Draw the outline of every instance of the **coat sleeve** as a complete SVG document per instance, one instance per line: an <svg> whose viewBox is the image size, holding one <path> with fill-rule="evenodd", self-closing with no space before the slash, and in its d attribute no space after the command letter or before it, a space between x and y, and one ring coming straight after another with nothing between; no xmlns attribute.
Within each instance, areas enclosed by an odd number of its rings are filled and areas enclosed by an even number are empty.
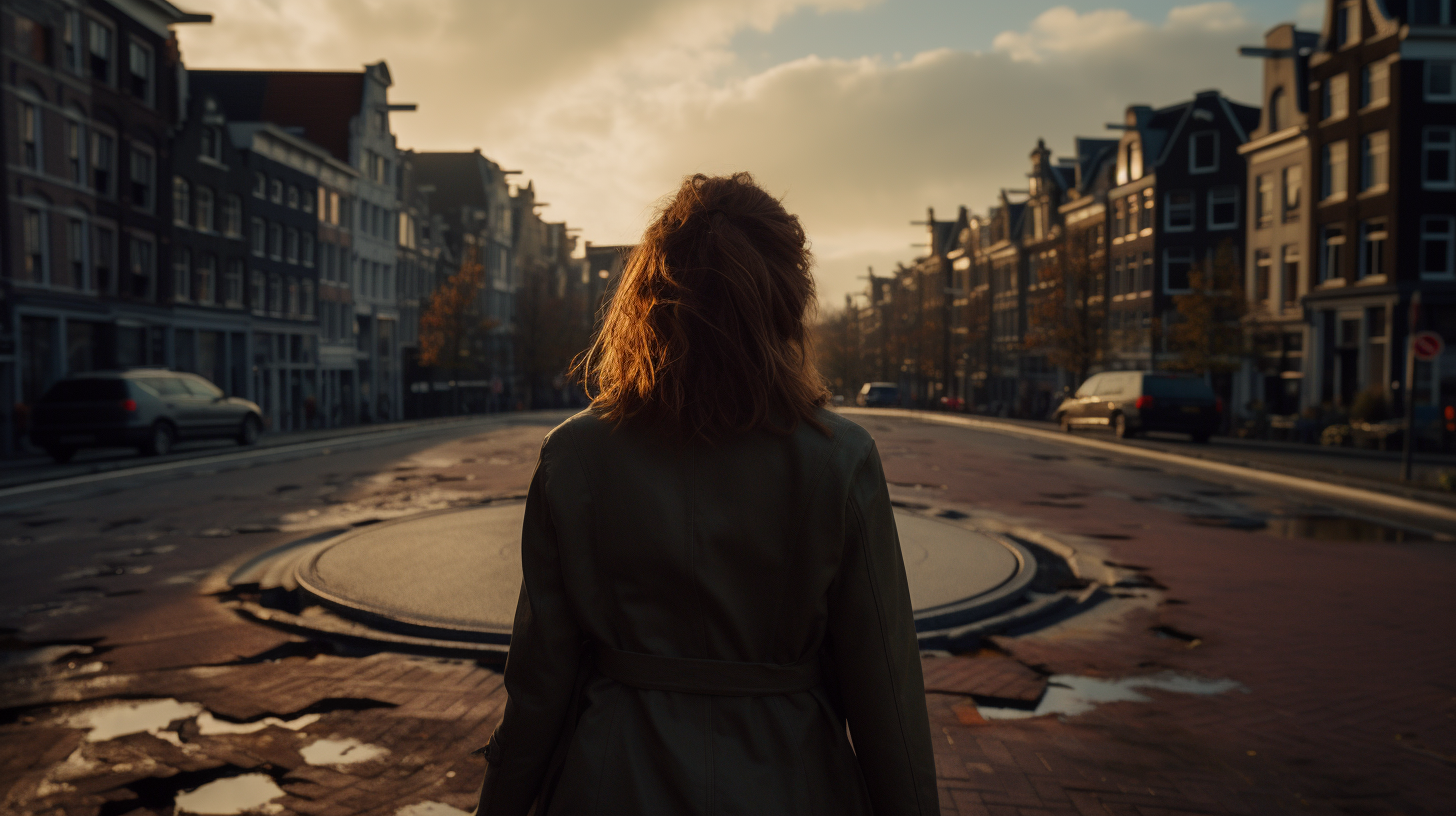
<svg viewBox="0 0 1456 816"><path fill-rule="evenodd" d="M556 536L548 501L550 465L549 439L538 462L528 494L522 537L523 582L513 627L504 680L508 695L503 718L486 749L487 767L476 816L525 814L536 799L572 706L583 643L563 587Z"/></svg>
<svg viewBox="0 0 1456 816"><path fill-rule="evenodd" d="M940 814L919 650L904 564L886 484L877 450L872 445L852 478L845 514L845 546L840 571L831 590L828 629L829 647L854 748L875 814Z"/></svg>

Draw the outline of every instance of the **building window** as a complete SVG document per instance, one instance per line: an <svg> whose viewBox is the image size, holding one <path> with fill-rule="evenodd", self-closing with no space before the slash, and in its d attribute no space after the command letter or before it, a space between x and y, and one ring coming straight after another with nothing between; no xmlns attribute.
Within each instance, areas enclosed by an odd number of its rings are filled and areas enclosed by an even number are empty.
<svg viewBox="0 0 1456 816"><path fill-rule="evenodd" d="M300 252L302 264L307 267L313 267L315 264L315 243L314 236L306 232L301 235L301 241Z"/></svg>
<svg viewBox="0 0 1456 816"><path fill-rule="evenodd" d="M1297 244L1283 246L1282 253L1281 276L1281 298L1286 309L1297 305L1300 281L1300 252Z"/></svg>
<svg viewBox="0 0 1456 816"><path fill-rule="evenodd" d="M283 256L283 229L281 225L276 223L271 223L268 225L269 247L269 254L272 260L281 260Z"/></svg>
<svg viewBox="0 0 1456 816"><path fill-rule="evenodd" d="M1424 94L1426 101L1433 102L1447 102L1456 101L1456 61L1446 60L1429 60L1425 61Z"/></svg>
<svg viewBox="0 0 1456 816"><path fill-rule="evenodd" d="M1359 41L1359 26L1358 7L1352 4L1337 5L1334 11L1334 40L1337 47L1344 47L1352 45Z"/></svg>
<svg viewBox="0 0 1456 816"><path fill-rule="evenodd" d="M128 76L128 89L133 96L147 104L151 104L152 98L152 85L153 63L151 50L138 42L132 41L129 43Z"/></svg>
<svg viewBox="0 0 1456 816"><path fill-rule="evenodd" d="M102 292L114 293L116 281L115 271L116 257L116 235L110 228L98 226L93 230L92 259L93 282L96 289Z"/></svg>
<svg viewBox="0 0 1456 816"><path fill-rule="evenodd" d="M128 294L134 297L148 299L153 297L153 287L156 273L155 262L155 247L151 240L133 235L128 241L130 248L130 261L129 265L130 283Z"/></svg>
<svg viewBox="0 0 1456 816"><path fill-rule="evenodd" d="M1211 189L1208 194L1208 228L1212 230L1221 230L1237 228L1239 215L1239 192L1236 186L1222 186Z"/></svg>
<svg viewBox="0 0 1456 816"><path fill-rule="evenodd" d="M298 278L290 276L287 280L286 301L286 314L290 316L298 316L300 313L299 290L299 282Z"/></svg>
<svg viewBox="0 0 1456 816"><path fill-rule="evenodd" d="M1348 144L1343 141L1323 145L1322 157L1321 200L1338 200L1346 196L1348 180Z"/></svg>
<svg viewBox="0 0 1456 816"><path fill-rule="evenodd" d="M221 132L219 128L209 126L202 129L201 138L200 156L217 161L221 161L221 145L222 141Z"/></svg>
<svg viewBox="0 0 1456 816"><path fill-rule="evenodd" d="M264 221L260 218L255 217L251 219L251 246L252 254L259 257L263 257L266 253L266 226Z"/></svg>
<svg viewBox="0 0 1456 816"><path fill-rule="evenodd" d="M289 264L297 264L299 261L300 237L298 230L293 228L288 228L286 232L285 259Z"/></svg>
<svg viewBox="0 0 1456 816"><path fill-rule="evenodd" d="M252 191L254 196L258 198L266 198L268 181L266 175L261 172L255 172L253 178L253 186Z"/></svg>
<svg viewBox="0 0 1456 816"><path fill-rule="evenodd" d="M300 309L299 314L303 317L311 319L314 315L315 302L314 291L314 284L312 280L304 279L301 284Z"/></svg>
<svg viewBox="0 0 1456 816"><path fill-rule="evenodd" d="M1126 225L1126 202L1122 199L1118 199L1114 202L1113 209L1113 235L1116 237L1121 237L1127 232Z"/></svg>
<svg viewBox="0 0 1456 816"><path fill-rule="evenodd" d="M1348 84L1348 76L1344 74L1338 74L1327 79L1322 86L1322 111L1323 120L1328 121L1344 118L1348 115L1349 89Z"/></svg>
<svg viewBox="0 0 1456 816"><path fill-rule="evenodd" d="M258 270L251 271L251 306L254 312L262 312L266 310L266 289L264 273Z"/></svg>
<svg viewBox="0 0 1456 816"><path fill-rule="evenodd" d="M67 253L69 265L69 279L68 284L78 290L89 291L91 287L87 274L86 224L80 219L72 218L68 220L67 237Z"/></svg>
<svg viewBox="0 0 1456 816"><path fill-rule="evenodd" d="M1142 195L1142 207L1139 216L1139 231L1145 230L1151 231L1153 225L1154 207L1154 191L1152 187L1148 187L1143 190Z"/></svg>
<svg viewBox="0 0 1456 816"><path fill-rule="evenodd" d="M275 273L269 276L268 311L275 314L281 313L283 305L283 286L281 276Z"/></svg>
<svg viewBox="0 0 1456 816"><path fill-rule="evenodd" d="M1287 96L1282 86L1276 88L1271 92L1266 113L1269 133L1277 132L1286 126L1288 118L1284 109Z"/></svg>
<svg viewBox="0 0 1456 816"><path fill-rule="evenodd" d="M36 171L42 170L41 146L43 142L41 118L37 106L29 102L21 101L20 106L20 128L22 144L22 161L25 166Z"/></svg>
<svg viewBox="0 0 1456 816"><path fill-rule="evenodd" d="M80 185L85 184L84 154L85 150L84 131L82 124L75 122L67 122L66 129L66 140L68 171L68 178L74 183Z"/></svg>
<svg viewBox="0 0 1456 816"><path fill-rule="evenodd" d="M196 228L202 231L211 232L215 229L214 206L214 194L211 188L199 185L195 192L195 203L194 210Z"/></svg>
<svg viewBox="0 0 1456 816"><path fill-rule="evenodd" d="M1190 290L1190 274L1193 264L1193 253L1191 249L1166 249L1164 253L1164 292L1185 292Z"/></svg>
<svg viewBox="0 0 1456 816"><path fill-rule="evenodd" d="M1346 242L1342 226L1326 226L1321 229L1320 240L1319 282L1322 283L1343 277L1342 258L1343 247Z"/></svg>
<svg viewBox="0 0 1456 816"><path fill-rule="evenodd" d="M214 284L216 273L216 257L209 255L200 260L195 270L196 284L195 298L198 303L211 305L215 300L216 294L214 288Z"/></svg>
<svg viewBox="0 0 1456 816"><path fill-rule="evenodd" d="M1285 222L1298 221L1302 196L1303 166L1294 165L1282 169L1283 194L1282 205L1282 217Z"/></svg>
<svg viewBox="0 0 1456 816"><path fill-rule="evenodd" d="M177 175L174 179L173 190L173 213L174 223L181 225L191 225L190 184L183 178Z"/></svg>
<svg viewBox="0 0 1456 816"><path fill-rule="evenodd" d="M98 82L111 83L112 33L110 28L95 20L88 20L89 66L92 79Z"/></svg>
<svg viewBox="0 0 1456 816"><path fill-rule="evenodd" d="M92 186L97 194L109 197L112 193L112 181L114 177L115 157L115 140L109 135L93 131L90 135L90 151Z"/></svg>
<svg viewBox="0 0 1456 816"><path fill-rule="evenodd" d="M1257 176L1255 180L1255 227L1260 228L1266 228L1273 225L1276 205L1275 198L1275 183L1273 175L1266 173Z"/></svg>
<svg viewBox="0 0 1456 816"><path fill-rule="evenodd" d="M287 189L287 206L296 210L300 205L299 196L299 191L297 187L293 185L289 185Z"/></svg>
<svg viewBox="0 0 1456 816"><path fill-rule="evenodd" d="M1358 275L1361 278L1382 274L1387 235L1385 219L1365 220L1360 226L1360 253Z"/></svg>
<svg viewBox="0 0 1456 816"><path fill-rule="evenodd" d="M269 199L276 204L282 204L284 199L284 186L280 179L271 179L269 186Z"/></svg>
<svg viewBox="0 0 1456 816"><path fill-rule="evenodd" d="M1413 6L1412 15L1412 21L1418 25L1451 25L1451 5L1450 0L1411 0Z"/></svg>
<svg viewBox="0 0 1456 816"><path fill-rule="evenodd" d="M310 215L314 213L314 196L305 192L300 192L300 204L302 211Z"/></svg>
<svg viewBox="0 0 1456 816"><path fill-rule="evenodd" d="M26 208L23 217L23 264L24 280L33 283L45 283L48 277L48 239L46 227L46 214L38 208Z"/></svg>
<svg viewBox="0 0 1456 816"><path fill-rule="evenodd" d="M1389 62L1383 59L1364 66L1361 71L1361 108L1387 104L1389 97L1389 75L1390 69Z"/></svg>
<svg viewBox="0 0 1456 816"><path fill-rule="evenodd" d="M191 296L191 256L189 248L178 246L174 251L173 277L174 281L174 298L179 301L189 300Z"/></svg>
<svg viewBox="0 0 1456 816"><path fill-rule="evenodd" d="M341 222L341 196L336 192L330 192L329 197L329 215L328 219L329 223L338 226Z"/></svg>
<svg viewBox="0 0 1456 816"><path fill-rule="evenodd" d="M1168 192L1165 208L1166 218L1165 229L1172 232L1190 231L1194 228L1195 220L1195 207L1193 194L1188 191Z"/></svg>
<svg viewBox="0 0 1456 816"><path fill-rule="evenodd" d="M1421 232L1420 269L1423 278L1451 278L1453 274L1453 248L1456 244L1456 220L1449 216L1426 216L1421 219Z"/></svg>
<svg viewBox="0 0 1456 816"><path fill-rule="evenodd" d="M231 260L228 265L225 283L225 305L229 307L239 307L243 304L244 264L242 260Z"/></svg>
<svg viewBox="0 0 1456 816"><path fill-rule="evenodd" d="M1139 139L1134 138L1127 144L1125 156L1127 177L1128 181L1137 180L1143 176L1143 162L1141 152L1141 144Z"/></svg>
<svg viewBox="0 0 1456 816"><path fill-rule="evenodd" d="M75 73L81 73L81 19L79 13L74 11L69 11L64 14L62 33L63 56L65 68Z"/></svg>
<svg viewBox="0 0 1456 816"><path fill-rule="evenodd" d="M233 194L229 194L224 197L223 208L223 228L224 234L230 237L239 237L242 233L242 209L240 197Z"/></svg>
<svg viewBox="0 0 1456 816"><path fill-rule="evenodd" d="M1388 176L1389 134L1387 130L1364 135L1362 139L1361 178L1361 192L1384 190L1388 184Z"/></svg>
<svg viewBox="0 0 1456 816"><path fill-rule="evenodd" d="M1263 304L1269 299L1272 267L1272 252L1267 249L1257 249L1254 254L1253 298L1256 303Z"/></svg>
<svg viewBox="0 0 1456 816"><path fill-rule="evenodd" d="M1139 206L1141 195L1137 193L1127 196L1127 230L1129 238L1136 237L1139 228L1138 225L1141 219L1140 206Z"/></svg>
<svg viewBox="0 0 1456 816"><path fill-rule="evenodd" d="M144 210L151 210L153 206L153 181L152 158L151 154L133 148L130 159L131 201L134 207Z"/></svg>
<svg viewBox="0 0 1456 816"><path fill-rule="evenodd" d="M1456 149L1456 128L1448 127L1426 127L1423 133L1422 172L1423 187L1427 189L1456 189L1456 156L1452 156Z"/></svg>
<svg viewBox="0 0 1456 816"><path fill-rule="evenodd" d="M1218 151L1219 135L1217 131L1201 131L1191 135L1189 142L1190 162L1190 173L1206 173L1218 171Z"/></svg>

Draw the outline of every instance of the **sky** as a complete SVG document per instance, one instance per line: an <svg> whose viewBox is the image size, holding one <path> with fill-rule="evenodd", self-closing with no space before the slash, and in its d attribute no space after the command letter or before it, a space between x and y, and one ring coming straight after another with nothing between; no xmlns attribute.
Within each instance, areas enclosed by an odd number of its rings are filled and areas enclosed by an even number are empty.
<svg viewBox="0 0 1456 816"><path fill-rule="evenodd" d="M214 23L177 26L184 60L190 67L354 70L383 58L394 80L390 101L419 104L418 112L391 115L399 146L423 151L476 149L534 183L548 220L566 221L596 245L634 243L660 204L685 175L748 170L803 221L816 257L820 301L831 306L862 287L867 266L881 273L916 257L928 206L941 218L953 217L959 205L984 213L1002 188L1024 188L1030 152L1041 137L1057 156L1070 154L1075 136L1107 137L1128 104L1174 104L1200 90L1218 88L1237 101L1259 104L1260 62L1237 56L1238 45L1260 44L1263 32L1284 21L1318 29L1325 4L1319 0L1184 3L1153 0L1034 2L1027 0L467 0L177 0L188 11L213 13Z"/></svg>

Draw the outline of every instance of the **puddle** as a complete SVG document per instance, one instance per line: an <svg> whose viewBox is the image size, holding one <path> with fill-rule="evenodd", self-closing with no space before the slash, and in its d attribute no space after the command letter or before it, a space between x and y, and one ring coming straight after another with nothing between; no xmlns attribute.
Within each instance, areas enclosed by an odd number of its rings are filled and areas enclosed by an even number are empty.
<svg viewBox="0 0 1456 816"><path fill-rule="evenodd" d="M1152 689L1189 694L1212 695L1235 690L1248 691L1242 684L1229 679L1214 680L1173 673L1164 673L1157 675L1110 680L1072 675L1054 675L1049 679L1046 692L1034 710L997 707L977 707L980 714L987 719L1014 719L1036 717L1054 714L1069 716L1084 714L1101 704L1115 702L1150 702L1151 698L1141 693L1139 689Z"/></svg>
<svg viewBox="0 0 1456 816"><path fill-rule="evenodd" d="M428 801L410 805L395 811L394 816L470 816L470 813L439 802Z"/></svg>
<svg viewBox="0 0 1456 816"><path fill-rule="evenodd" d="M284 792L271 777L260 773L253 773L211 781L193 790L181 792L175 797L175 810L177 814L241 814L250 812L277 813L284 809L278 804L269 804L272 800L285 796Z"/></svg>
<svg viewBox="0 0 1456 816"><path fill-rule="evenodd" d="M310 765L340 766L370 761L381 757L389 753L387 749L377 746L365 744L356 739L347 738L342 740L334 740L328 739L318 740L299 750L299 754Z"/></svg>
<svg viewBox="0 0 1456 816"><path fill-rule="evenodd" d="M1267 520L1267 532L1284 538L1300 538L1331 541L1352 541L1407 542L1441 540L1452 540L1448 537L1426 531L1392 526L1369 520L1338 515L1305 514L1301 515L1272 517Z"/></svg>
<svg viewBox="0 0 1456 816"><path fill-rule="evenodd" d="M169 697L168 699L113 704L82 712L72 717L68 722L74 727L89 729L86 742L100 742L131 734L148 733L171 742L178 741L177 735L166 728L174 721L189 719L203 712L203 707L197 703L183 703Z"/></svg>
<svg viewBox="0 0 1456 816"><path fill-rule="evenodd" d="M196 719L200 734L205 736L229 734L247 734L254 733L270 726L275 726L289 730L297 731L318 721L322 715L318 713L307 714L291 720L284 720L277 717L265 717L259 720L245 723L236 723L218 719L209 712L203 711Z"/></svg>

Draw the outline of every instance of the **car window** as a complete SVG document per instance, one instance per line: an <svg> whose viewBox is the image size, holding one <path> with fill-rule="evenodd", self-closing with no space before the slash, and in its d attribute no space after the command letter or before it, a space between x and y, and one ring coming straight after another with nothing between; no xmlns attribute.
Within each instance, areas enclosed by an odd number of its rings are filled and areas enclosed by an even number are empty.
<svg viewBox="0 0 1456 816"><path fill-rule="evenodd" d="M199 378L190 377L180 378L187 389L195 396L210 399L215 399L223 396L223 392L211 383Z"/></svg>
<svg viewBox="0 0 1456 816"><path fill-rule="evenodd" d="M1210 386L1202 379L1191 377L1148 376L1144 380L1144 394L1155 397L1214 400L1215 396Z"/></svg>
<svg viewBox="0 0 1456 816"><path fill-rule="evenodd" d="M156 394L163 397L190 396L190 393L179 378L171 377L151 377L149 378L140 378L136 381Z"/></svg>
<svg viewBox="0 0 1456 816"><path fill-rule="evenodd" d="M1095 375L1083 383L1076 392L1075 396L1080 398L1085 397L1089 397L1097 393L1097 389L1104 375Z"/></svg>
<svg viewBox="0 0 1456 816"><path fill-rule="evenodd" d="M1121 395L1124 391L1123 382L1124 378L1118 374L1105 374L1101 376L1096 393L1098 397L1112 397Z"/></svg>
<svg viewBox="0 0 1456 816"><path fill-rule="evenodd" d="M72 402L95 401L128 398L128 394L125 382L119 379L83 378L58 381L41 397L41 402L53 403L58 402Z"/></svg>

